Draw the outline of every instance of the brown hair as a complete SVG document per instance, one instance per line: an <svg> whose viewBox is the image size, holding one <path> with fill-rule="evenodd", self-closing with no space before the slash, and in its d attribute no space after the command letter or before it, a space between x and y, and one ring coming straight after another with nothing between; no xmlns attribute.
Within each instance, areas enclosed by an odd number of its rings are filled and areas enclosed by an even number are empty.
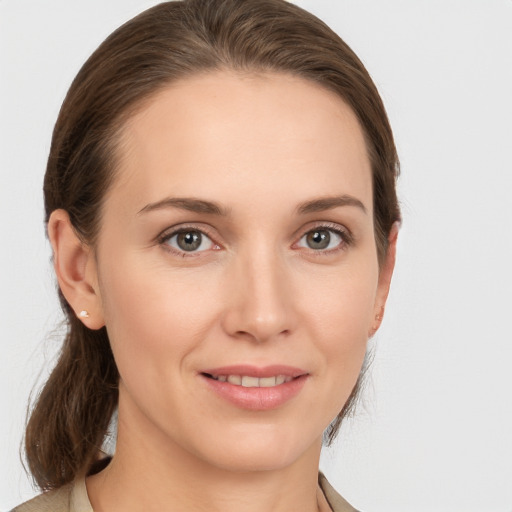
<svg viewBox="0 0 512 512"><path fill-rule="evenodd" d="M87 244L94 245L100 225L102 201L115 175L117 138L124 121L146 100L172 81L210 70L230 69L243 71L288 73L315 82L339 95L355 111L364 132L372 168L375 234L378 256L381 264L387 249L387 238L393 223L400 217L395 188L398 162L392 134L384 107L375 86L360 60L344 42L320 20L298 7L283 0L184 0L163 3L147 10L119 28L105 40L86 62L71 85L55 126L44 184L46 222L53 210L61 208L67 211L78 236ZM27 426L25 444L28 465L35 481L43 489L56 488L93 469L111 417L117 405L119 377L105 328L96 331L88 330L76 317L60 292L62 305L68 321L68 329L58 362L37 399ZM343 418L353 406L361 380L361 375L348 401L326 433L327 442L332 441Z"/></svg>

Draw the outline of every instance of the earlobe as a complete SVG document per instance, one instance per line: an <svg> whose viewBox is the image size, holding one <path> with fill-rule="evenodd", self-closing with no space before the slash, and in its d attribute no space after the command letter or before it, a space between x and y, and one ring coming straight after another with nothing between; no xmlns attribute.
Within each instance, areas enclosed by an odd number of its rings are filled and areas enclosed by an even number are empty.
<svg viewBox="0 0 512 512"><path fill-rule="evenodd" d="M59 209L52 212L48 224L48 235L53 249L54 267L61 291L78 318L90 329L98 329L104 326L104 322L98 285L95 259L91 247L81 241L77 235L65 210Z"/></svg>
<svg viewBox="0 0 512 512"><path fill-rule="evenodd" d="M396 260L396 247L400 224L398 221L393 224L388 237L388 246L385 259L380 270L376 299L374 307L374 321L368 333L369 337L373 336L379 328L381 324L384 315L385 307L389 291Z"/></svg>

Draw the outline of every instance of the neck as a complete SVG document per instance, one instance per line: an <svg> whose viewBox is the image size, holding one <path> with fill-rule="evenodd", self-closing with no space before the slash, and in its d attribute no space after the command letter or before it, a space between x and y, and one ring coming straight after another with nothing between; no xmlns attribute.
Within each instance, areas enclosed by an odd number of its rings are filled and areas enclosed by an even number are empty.
<svg viewBox="0 0 512 512"><path fill-rule="evenodd" d="M144 510L148 512L182 511L235 512L259 512L263 510L275 512L314 512L325 509L323 494L319 493L317 479L321 442L320 438L297 460L283 467L266 469L235 471L217 467L187 451L177 444L148 435L138 435L121 421L120 415L116 453L111 462L102 472L87 479L88 494L95 512L127 512Z"/></svg>

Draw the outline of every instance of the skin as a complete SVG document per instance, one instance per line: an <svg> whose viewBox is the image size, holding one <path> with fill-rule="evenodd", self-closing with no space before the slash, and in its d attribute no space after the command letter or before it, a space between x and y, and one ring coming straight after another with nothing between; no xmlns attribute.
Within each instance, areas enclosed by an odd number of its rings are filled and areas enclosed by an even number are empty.
<svg viewBox="0 0 512 512"><path fill-rule="evenodd" d="M50 219L49 232L55 254L55 266L61 289L77 314L85 308L90 316L81 320L93 330L106 325L121 377L120 388L118 442L114 459L104 472L87 479L88 492L95 511L167 510L312 511L326 506L316 483L323 431L344 405L359 375L369 337L378 328L388 292L395 257L396 229L392 230L387 258L379 268L374 236L371 173L362 131L351 109L336 95L300 78L273 74L244 75L222 71L177 82L154 96L123 128L118 174L105 199L98 245L92 248L77 241L65 211L57 210ZM203 369L242 363L255 365L286 364L306 370L309 376L299 394L276 409L260 411L243 410L213 393L199 374ZM150 207L168 198L191 198L215 202L225 214L192 211L173 205ZM208 237L196 252L182 251L171 233L179 227L204 232ZM326 249L311 248L307 235L316 229L332 239ZM349 204L328 207L318 199L345 197ZM315 201L316 207L302 212L300 206Z"/></svg>

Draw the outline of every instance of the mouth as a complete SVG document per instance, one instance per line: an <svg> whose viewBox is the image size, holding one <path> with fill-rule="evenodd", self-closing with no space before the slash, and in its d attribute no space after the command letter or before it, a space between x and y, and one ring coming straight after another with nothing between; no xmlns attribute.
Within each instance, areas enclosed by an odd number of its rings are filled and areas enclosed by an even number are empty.
<svg viewBox="0 0 512 512"><path fill-rule="evenodd" d="M278 386L289 382L299 377L295 377L279 374L279 375L264 377L258 377L249 375L227 374L229 375L223 374L214 375L216 374L202 373L206 377L221 382L226 382L233 385L249 388L266 388Z"/></svg>
<svg viewBox="0 0 512 512"><path fill-rule="evenodd" d="M237 365L205 370L199 373L209 390L221 398L240 408L256 411L272 410L280 407L290 401L301 392L310 376L308 372L301 369L282 365L276 365L264 367L256 367L249 365Z"/></svg>

